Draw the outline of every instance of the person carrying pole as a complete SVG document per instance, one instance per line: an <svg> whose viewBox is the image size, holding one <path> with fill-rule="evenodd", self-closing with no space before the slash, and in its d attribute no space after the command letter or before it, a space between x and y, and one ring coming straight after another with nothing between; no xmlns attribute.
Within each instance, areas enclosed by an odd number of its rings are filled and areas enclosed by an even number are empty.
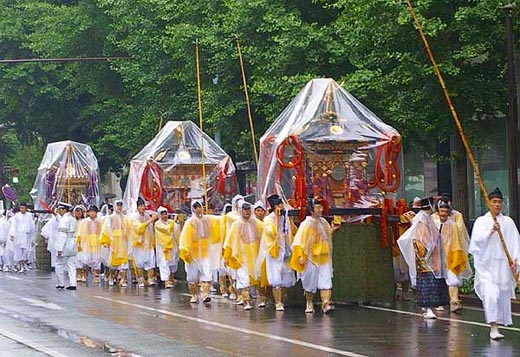
<svg viewBox="0 0 520 357"><path fill-rule="evenodd" d="M495 188L488 196L491 203L491 211L476 219L473 227L469 250L474 259L475 275L474 286L477 296L482 300L487 324L490 324L490 338L494 340L505 338L498 330L498 324L505 325L512 325L511 300L515 298L515 289L517 285L514 276L520 262L520 236L514 221L509 217L502 214L503 204L503 197L499 188ZM503 251L498 233L499 229L501 231L510 256L512 260L511 265ZM494 215L496 221L492 220Z"/></svg>

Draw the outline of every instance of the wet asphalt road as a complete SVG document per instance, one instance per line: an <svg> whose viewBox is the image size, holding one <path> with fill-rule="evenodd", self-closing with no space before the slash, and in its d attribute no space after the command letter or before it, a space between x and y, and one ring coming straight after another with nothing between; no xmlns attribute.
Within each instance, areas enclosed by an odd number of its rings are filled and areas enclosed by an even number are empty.
<svg viewBox="0 0 520 357"><path fill-rule="evenodd" d="M276 312L271 304L266 310L255 309L249 312L217 296L210 304L190 305L185 284L179 283L171 290L155 288L138 288L134 285L125 289L81 283L77 291L56 291L54 277L50 273L30 272L26 274L0 273L0 356L89 356L104 355L133 356L311 356L337 355L356 356L520 356L520 314L513 315L514 325L500 330L507 338L498 342L489 340L482 310L466 308L461 315L451 314L447 311L439 314L440 318L434 321L425 321L412 303L402 303L392 306L361 306L353 305L339 306L329 315L323 316L320 312L313 315L304 314L302 306L287 308L285 312Z"/></svg>

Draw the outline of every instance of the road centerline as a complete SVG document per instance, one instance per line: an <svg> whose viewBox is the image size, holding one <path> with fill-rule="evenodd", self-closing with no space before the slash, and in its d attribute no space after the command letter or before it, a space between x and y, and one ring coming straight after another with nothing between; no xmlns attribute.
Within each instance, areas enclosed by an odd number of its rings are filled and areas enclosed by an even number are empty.
<svg viewBox="0 0 520 357"><path fill-rule="evenodd" d="M316 350L352 357L367 357L367 356L351 352L320 345L298 340L247 329L229 325L217 322L189 316L161 309L154 308L138 304L131 303L119 300L96 295L94 297L99 299L108 301L145 310L157 312L171 316L216 327L229 330L262 337L274 340L281 341L296 345L305 347Z"/></svg>
<svg viewBox="0 0 520 357"><path fill-rule="evenodd" d="M382 307L372 306L360 305L360 307L367 309L396 313L413 316L418 316L422 317L422 314L413 312L387 308ZM439 320L453 322L466 324L483 327L489 328L489 324L484 323L480 322L465 320L455 319L438 316L437 315L436 320ZM517 328L505 326L500 326L500 329L513 331L520 332L520 328Z"/></svg>

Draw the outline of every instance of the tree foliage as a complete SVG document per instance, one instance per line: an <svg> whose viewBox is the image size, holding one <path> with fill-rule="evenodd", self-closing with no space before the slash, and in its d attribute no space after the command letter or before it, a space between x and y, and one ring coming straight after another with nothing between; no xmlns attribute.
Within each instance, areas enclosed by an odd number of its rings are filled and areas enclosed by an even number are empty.
<svg viewBox="0 0 520 357"><path fill-rule="evenodd" d="M194 48L195 40L200 42L204 126L210 134L221 133L223 147L238 160L253 159L235 40L240 38L249 88L257 139L307 81L316 77L333 77L403 135L407 145L428 143L432 137L449 135L453 130L446 103L405 5L401 0L317 0L311 1L223 0L192 1L184 0L90 0L84 1L0 0L0 49L3 58L127 56L132 58L104 63L89 63L0 65L0 121L12 124L22 144L70 139L92 144L103 169L122 167L157 132L159 120L198 120ZM493 126L490 119L506 109L504 14L498 0L421 0L414 3L460 115L476 136Z"/></svg>

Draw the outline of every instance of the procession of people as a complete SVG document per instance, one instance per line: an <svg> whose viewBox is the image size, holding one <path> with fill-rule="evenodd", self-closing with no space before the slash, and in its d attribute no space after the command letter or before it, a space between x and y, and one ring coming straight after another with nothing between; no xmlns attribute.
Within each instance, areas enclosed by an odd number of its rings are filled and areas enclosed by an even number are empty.
<svg viewBox="0 0 520 357"><path fill-rule="evenodd" d="M322 214L328 203L321 197L309 197L306 216L297 227L293 217L288 215L288 206L279 195L273 194L267 198L267 206L261 201L251 204L238 194L217 214L205 213L203 199L194 199L191 203L191 216L184 222L182 214L173 214L164 207L159 207L155 213L147 211L144 201L139 197L135 207L126 207L133 214L126 214L121 200L98 209L95 205L74 207L61 201L52 216L41 229L56 273L56 288L60 290L76 290L81 281L125 288L134 280L139 288L159 284L164 289L174 288L179 259L183 260L192 304L211 302L211 295L218 283L222 297L233 300L245 310L266 307L268 288L272 293L275 311L284 311L283 289L292 288L301 279L306 302L305 313L315 313L313 299L318 290L321 300L321 312L326 313L332 310L333 266L333 233L340 225L331 224ZM416 306L423 309L425 319L434 319L447 305L452 313L461 313L462 306L458 291L464 280L473 276L468 254L473 255L475 272L475 292L483 302L486 321L491 326L490 339L504 338L497 325L511 325L511 299L515 298L516 285L513 277L520 262L520 236L513 221L502 214L502 194L498 188L488 195L494 211L476 219L470 238L461 214L452 207L451 197L445 193L436 200L431 197L413 200L412 209L402 214L401 223L407 224L397 242L400 260L415 293ZM35 265L34 253L36 230L35 218L24 202L19 204L16 214L6 209L0 217L0 261L3 271L23 273ZM497 235L500 230L512 260L507 259Z"/></svg>

